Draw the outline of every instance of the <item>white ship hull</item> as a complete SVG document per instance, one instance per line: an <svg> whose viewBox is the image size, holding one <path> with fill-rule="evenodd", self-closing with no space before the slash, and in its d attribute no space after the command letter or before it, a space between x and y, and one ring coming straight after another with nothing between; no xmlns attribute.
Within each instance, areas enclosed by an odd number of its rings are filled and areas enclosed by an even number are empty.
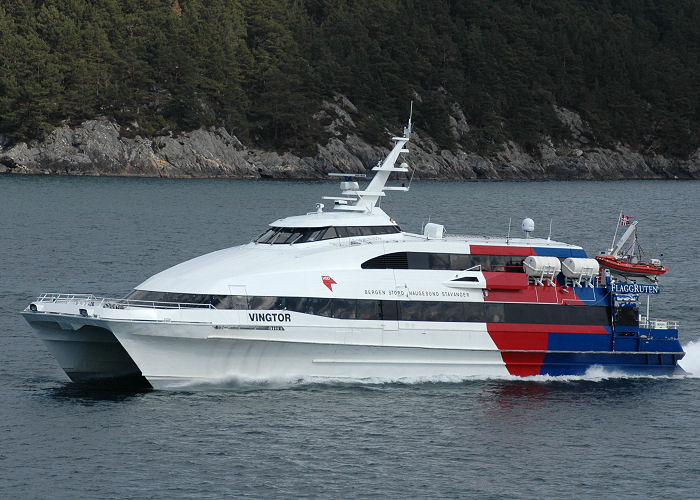
<svg viewBox="0 0 700 500"><path fill-rule="evenodd" d="M248 333L252 337L255 333L242 331L240 336L223 337L201 336L173 336L183 330L156 326L145 328L141 325L135 333L133 328L115 328L117 338L132 355L149 382L157 389L185 383L218 383L227 379L284 380L319 377L359 379L374 378L392 379L445 376L506 376L508 372L498 350L467 349L444 349L421 347L405 347L393 345L366 345L310 342L297 340L243 338ZM203 326L204 334L209 329Z"/></svg>
<svg viewBox="0 0 700 500"><path fill-rule="evenodd" d="M292 313L299 326L267 326L233 323L229 320L247 317L244 311L207 311L217 315L220 322L178 321L164 316L187 317L194 320L205 311L189 310L174 311L158 309L102 310L98 316L93 309L88 318L75 314L79 306L73 314L24 312L25 317L49 348L71 379L80 380L142 375L155 388L207 383L217 384L229 379L284 380L305 378L392 379L429 377L508 376L508 371L499 351L489 336L484 324L427 324L392 321L369 321L363 322L318 318ZM117 316L133 316L127 320Z"/></svg>

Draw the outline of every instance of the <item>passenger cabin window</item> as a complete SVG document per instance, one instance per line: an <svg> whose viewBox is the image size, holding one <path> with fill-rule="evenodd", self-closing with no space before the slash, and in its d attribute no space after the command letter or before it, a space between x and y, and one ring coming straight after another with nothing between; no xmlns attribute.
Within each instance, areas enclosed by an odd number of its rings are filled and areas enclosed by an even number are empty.
<svg viewBox="0 0 700 500"><path fill-rule="evenodd" d="M397 226L329 226L331 227L311 228L289 228L273 227L267 230L255 240L256 243L273 244L286 244L301 243L356 236L367 236L399 233L402 230Z"/></svg>
<svg viewBox="0 0 700 500"><path fill-rule="evenodd" d="M595 325L609 326L611 322L608 307L533 303L515 303L389 300L275 296L240 296L193 294L134 290L125 298L149 307L164 308L179 308L182 304L193 305L211 305L218 309L291 311L312 315L343 319L408 321L468 322L491 323ZM616 310L615 322L616 326L637 326L637 307L621 307Z"/></svg>
<svg viewBox="0 0 700 500"><path fill-rule="evenodd" d="M463 270L480 267L481 271L492 272L511 272L524 273L523 263L525 256L479 255L419 252L397 252L378 256L362 263L361 268L366 269L404 269L427 270Z"/></svg>

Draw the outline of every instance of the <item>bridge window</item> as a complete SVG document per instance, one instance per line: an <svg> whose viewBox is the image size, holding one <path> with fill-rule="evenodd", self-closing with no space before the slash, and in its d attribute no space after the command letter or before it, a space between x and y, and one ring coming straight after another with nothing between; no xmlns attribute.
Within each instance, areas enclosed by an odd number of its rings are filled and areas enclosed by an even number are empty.
<svg viewBox="0 0 700 500"><path fill-rule="evenodd" d="M267 230L255 240L256 243L275 244L284 244L301 243L348 237L367 236L399 233L402 230L397 226L329 226L331 227L311 228L289 228L273 227Z"/></svg>

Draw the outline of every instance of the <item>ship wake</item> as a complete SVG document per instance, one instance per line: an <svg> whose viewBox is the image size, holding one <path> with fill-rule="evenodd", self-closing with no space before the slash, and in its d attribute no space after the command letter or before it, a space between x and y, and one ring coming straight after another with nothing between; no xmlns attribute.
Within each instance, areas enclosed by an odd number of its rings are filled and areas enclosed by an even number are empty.
<svg viewBox="0 0 700 500"><path fill-rule="evenodd" d="M543 384L575 382L602 382L625 379L669 379L700 378L700 340L689 344L685 348L687 353L682 366L686 374L669 376L633 375L602 366L593 366L582 375L567 375L561 376L539 375L524 377L508 375L498 376L466 376L444 375L405 377L383 377L349 378L322 377L255 378L235 376L201 382L178 382L163 388L168 390L183 391L244 391L300 389L314 387L360 387L370 390L390 385L397 386L412 386L426 384L466 384L474 382L496 381Z"/></svg>
<svg viewBox="0 0 700 500"><path fill-rule="evenodd" d="M590 382L604 382L609 380L630 379L671 379L700 378L700 339L690 342L683 347L687 355L678 363L686 373L672 376L646 375L633 375L614 368L597 365L591 367L582 375L565 375L561 376L539 375L524 377L509 375L498 376L488 375L459 376L455 375L441 375L406 377L378 377L356 378L307 376L301 377L254 377L231 376L213 380L201 381L178 381L159 387L167 390L184 391L241 391L278 390L315 387L362 387L367 389L378 388L388 385L457 384L484 381L503 381L547 384L585 381Z"/></svg>
<svg viewBox="0 0 700 500"><path fill-rule="evenodd" d="M687 343L683 348L686 353L683 359L678 364L687 372L687 376L695 378L700 378L700 339Z"/></svg>

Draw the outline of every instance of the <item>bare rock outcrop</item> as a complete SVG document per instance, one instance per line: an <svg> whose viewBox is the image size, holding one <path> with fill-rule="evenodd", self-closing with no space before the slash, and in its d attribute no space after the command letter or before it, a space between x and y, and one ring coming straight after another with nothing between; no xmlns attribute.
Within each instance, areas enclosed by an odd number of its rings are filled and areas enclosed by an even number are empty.
<svg viewBox="0 0 700 500"><path fill-rule="evenodd" d="M104 119L88 120L75 127L63 126L56 129L44 139L30 144L20 143L8 148L9 137L0 135L0 173L169 177L229 178L322 179L330 172L365 173L387 154L391 131L387 131L387 147L368 144L355 131L357 108L343 96L337 95L332 101L324 103L316 118L327 124L328 142L319 146L314 156L299 156L292 153L278 153L247 147L223 128L201 129L185 133L149 138L124 136L118 125ZM502 180L515 179L637 179L700 178L700 148L689 159L676 159L655 155L644 155L623 145L608 149L595 146L591 127L574 112L563 108L555 108L558 117L570 130L570 141L556 146L545 137L535 153L527 152L514 143L506 143L501 150L488 156L466 151L457 145L453 150L441 149L432 139L414 130L410 145L411 155L407 158L416 179ZM451 131L457 143L469 134L470 127L462 110L455 103L451 107Z"/></svg>

